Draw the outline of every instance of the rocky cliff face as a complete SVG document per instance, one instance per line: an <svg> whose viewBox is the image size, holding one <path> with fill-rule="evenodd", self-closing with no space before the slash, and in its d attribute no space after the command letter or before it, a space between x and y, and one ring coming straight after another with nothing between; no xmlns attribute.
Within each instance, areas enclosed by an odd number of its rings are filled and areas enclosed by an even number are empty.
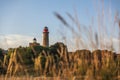
<svg viewBox="0 0 120 80"><path fill-rule="evenodd" d="M99 79L101 76L103 80L105 79L109 79L109 77L114 77L114 78L120 75L120 55L115 53L111 51L105 50L96 50L92 52L88 50L77 50L74 52L68 52L66 45L65 45L62 43L57 43L47 48L43 48L39 46L38 47L30 48L20 48L14 49L14 50L11 54L9 60L3 59L5 60L4 63L5 65L5 62L8 62L8 64L6 64L7 70L6 74L13 74L11 75L17 74L24 71L24 73L26 73L30 75L29 73L33 73L36 76L44 75L47 76L64 76L62 77L69 76L87 76L86 79L86 80L91 78L91 80L94 79ZM36 55L33 54L35 53Z"/></svg>

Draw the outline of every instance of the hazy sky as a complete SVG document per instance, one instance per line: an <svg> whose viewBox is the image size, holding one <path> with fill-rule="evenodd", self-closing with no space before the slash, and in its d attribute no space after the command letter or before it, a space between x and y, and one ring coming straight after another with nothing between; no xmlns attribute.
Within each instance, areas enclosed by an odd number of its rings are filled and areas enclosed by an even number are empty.
<svg viewBox="0 0 120 80"><path fill-rule="evenodd" d="M55 17L54 12L57 12L67 19L66 12L70 12L69 13L74 15L76 13L73 11L77 11L78 17L81 23L86 25L90 24L90 18L96 15L96 7L102 4L98 4L103 0L0 0L0 32L1 42L2 46L0 46L1 47L3 47L7 44L3 44L2 40L3 41L6 40L6 41L10 48L11 47L10 44L13 44L17 43L13 40L20 39L19 41L23 42L23 40L26 40L21 38L30 37L25 41L28 41L34 37L35 37L40 41L37 41L41 43L42 31L45 25L49 27L51 44L52 43L59 41L60 41L60 36L58 32L59 29L63 29L59 27L62 26L61 22ZM112 12L113 16L115 13L113 12L118 11L120 12L120 0L105 0L104 2L104 6L105 8L109 8L111 9L113 13ZM5 39L3 39L3 36L6 36L7 40ZM18 35L19 36L21 37L18 38ZM67 33L67 30L66 31ZM16 37L17 36L17 39Z"/></svg>

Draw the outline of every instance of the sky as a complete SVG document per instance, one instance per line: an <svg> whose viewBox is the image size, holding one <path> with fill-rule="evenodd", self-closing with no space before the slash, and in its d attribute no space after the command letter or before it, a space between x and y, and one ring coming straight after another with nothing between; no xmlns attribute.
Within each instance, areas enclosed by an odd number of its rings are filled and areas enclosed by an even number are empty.
<svg viewBox="0 0 120 80"><path fill-rule="evenodd" d="M7 48L12 47L16 47L20 45L25 46L26 46L30 43L27 42L31 42L34 37L36 37L39 43L42 44L42 32L44 27L47 26L48 26L50 34L50 44L54 44L56 42L61 42L63 41L58 31L64 29L63 27L62 29L63 24L58 20L54 14L56 12L60 14L69 21L67 16L66 13L67 12L73 15L76 13L78 14L78 17L81 24L89 25L90 23L91 17L96 16L97 10L96 6L97 7L101 5L102 4L99 4L101 0L0 0L0 47L7 49ZM120 0L104 0L104 5L105 9L110 8L112 12L112 15L114 15L116 11L120 12ZM68 32L67 29L65 29L66 34Z"/></svg>

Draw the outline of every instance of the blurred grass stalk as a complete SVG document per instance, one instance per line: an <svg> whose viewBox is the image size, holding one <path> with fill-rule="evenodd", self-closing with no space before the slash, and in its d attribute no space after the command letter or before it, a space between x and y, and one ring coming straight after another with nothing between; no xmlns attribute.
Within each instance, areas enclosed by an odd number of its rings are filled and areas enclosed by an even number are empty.
<svg viewBox="0 0 120 80"><path fill-rule="evenodd" d="M118 23L119 25L119 52L120 50L120 19Z"/></svg>
<svg viewBox="0 0 120 80"><path fill-rule="evenodd" d="M68 44L69 46L73 46L74 46L74 50L79 49L83 49L83 48L92 50L99 49L107 49L113 51L114 51L116 47L113 46L115 45L113 41L113 40L115 36L114 37L115 31L116 17L118 20L118 14L117 12L113 18L111 9L110 5L109 7L106 11L106 8L104 6L104 0L102 0L99 4L99 5L102 4L102 6L95 6L97 14L97 18L96 16L93 16L90 22L92 23L88 26L84 26L87 24L81 25L83 24L80 24L77 13L76 12L75 10L74 13L75 11L75 16L71 15L70 13L66 13L66 14L73 23L76 26L71 25L71 23L67 21L63 16L62 18L62 15L57 12L54 13L54 14L57 18L58 19L63 23L61 24L63 24L65 25L61 27L65 27L64 26L68 29L65 31L70 31L70 34L69 35L73 36L71 40L69 39L71 38L67 38L68 35L64 36L66 35L60 35L64 37L66 44ZM117 20L117 22L119 25L120 28L120 21L118 22ZM66 34L66 32L63 32L63 34ZM118 40L119 42L120 38L118 38ZM120 36L120 33L117 34ZM97 28L97 30L94 29ZM63 31L62 29L61 33ZM71 44L69 45L69 42ZM119 44L118 47L120 46ZM95 19L96 18L98 19Z"/></svg>

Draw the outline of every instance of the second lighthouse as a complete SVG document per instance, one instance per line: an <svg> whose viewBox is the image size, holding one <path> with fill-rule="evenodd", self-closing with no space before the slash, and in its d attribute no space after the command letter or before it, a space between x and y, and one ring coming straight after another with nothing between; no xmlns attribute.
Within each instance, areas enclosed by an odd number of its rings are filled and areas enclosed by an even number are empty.
<svg viewBox="0 0 120 80"><path fill-rule="evenodd" d="M49 34L48 27L45 26L43 32L43 46L45 47L49 47Z"/></svg>

